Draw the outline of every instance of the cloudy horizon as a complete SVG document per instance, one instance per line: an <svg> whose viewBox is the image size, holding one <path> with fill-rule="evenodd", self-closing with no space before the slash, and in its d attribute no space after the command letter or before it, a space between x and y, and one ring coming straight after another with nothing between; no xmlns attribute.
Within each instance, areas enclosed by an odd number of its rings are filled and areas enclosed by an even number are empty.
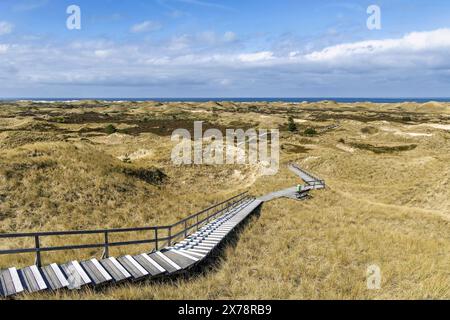
<svg viewBox="0 0 450 320"><path fill-rule="evenodd" d="M450 78L450 4L443 1L342 1L338 3L327 1L257 1L249 0L244 3L236 1L164 0L146 1L127 1L127 5L107 0L85 1L26 0L0 2L0 98L25 97L123 98L162 97L434 97L449 97ZM76 3L81 9L81 30L67 30L66 25L66 7ZM382 29L369 31L365 22L369 16L366 11L371 4L377 4L381 9Z"/></svg>

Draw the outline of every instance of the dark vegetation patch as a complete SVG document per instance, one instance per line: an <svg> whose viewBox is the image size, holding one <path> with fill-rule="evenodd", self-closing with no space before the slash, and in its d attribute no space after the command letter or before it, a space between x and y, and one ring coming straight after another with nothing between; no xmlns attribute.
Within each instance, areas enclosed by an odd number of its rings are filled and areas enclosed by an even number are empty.
<svg viewBox="0 0 450 320"><path fill-rule="evenodd" d="M46 133L42 132L34 132L31 134L28 132L17 131L8 133L8 136L0 140L0 146L7 148L14 148L30 144L41 142L53 142L64 141L64 137L59 137L53 134Z"/></svg>
<svg viewBox="0 0 450 320"><path fill-rule="evenodd" d="M413 150L417 148L417 145L415 144L396 146L375 146L370 144L356 143L349 143L350 146L356 148L373 152L377 154L391 153L409 151Z"/></svg>
<svg viewBox="0 0 450 320"><path fill-rule="evenodd" d="M108 113L102 113L89 111L82 113L57 113L59 114L52 113L50 114L51 118L47 121L52 122L71 124L79 124L98 123L102 123L121 122L129 118L124 114L117 114L111 115Z"/></svg>
<svg viewBox="0 0 450 320"><path fill-rule="evenodd" d="M142 133L151 133L155 134L159 136L171 136L174 131L178 129L186 129L190 133L192 140L194 137L194 120L180 119L173 120L169 119L150 119L145 122L136 122L130 121L124 122L135 126L125 129L118 131L121 133L132 135L138 135ZM220 124L212 123L208 121L204 121L202 126L203 132L209 129L218 129L225 135L226 131L229 127Z"/></svg>
<svg viewBox="0 0 450 320"><path fill-rule="evenodd" d="M307 152L311 149L309 149L303 146L299 145L292 144L288 143L285 143L281 145L281 150L282 150L287 153L290 154L309 153Z"/></svg>
<svg viewBox="0 0 450 320"><path fill-rule="evenodd" d="M337 109L331 109L327 110L321 107L320 110L303 110L309 114L309 119L314 121L347 120L360 121L358 122L368 123L378 121L386 121L395 123L408 124L412 122L428 122L434 119L435 117L424 114L399 112L387 112L383 111L371 112L362 112L358 110L351 110L345 109L341 110Z"/></svg>
<svg viewBox="0 0 450 320"><path fill-rule="evenodd" d="M122 169L122 173L123 173L128 176L139 179L143 181L152 185L158 186L162 185L167 181L168 177L162 170L155 168L150 169L146 168L138 168L128 167Z"/></svg>
<svg viewBox="0 0 450 320"><path fill-rule="evenodd" d="M20 179L27 175L27 171L32 170L44 170L53 168L57 166L57 162L50 159L43 159L41 160L37 160L29 162L6 163L2 163L2 167L0 173L2 175L7 179L19 178Z"/></svg>
<svg viewBox="0 0 450 320"><path fill-rule="evenodd" d="M117 132L118 131L116 127L114 125L110 124L106 126L104 130L106 134L110 135Z"/></svg>
<svg viewBox="0 0 450 320"><path fill-rule="evenodd" d="M317 135L318 132L317 131L315 128L308 128L304 130L303 134L307 136L312 136Z"/></svg>
<svg viewBox="0 0 450 320"><path fill-rule="evenodd" d="M361 131L362 133L367 134L375 134L379 132L380 131L376 128L371 126L368 126L361 129Z"/></svg>
<svg viewBox="0 0 450 320"><path fill-rule="evenodd" d="M287 128L289 132L296 132L297 130L297 126L294 119L291 116L289 117L288 118Z"/></svg>
<svg viewBox="0 0 450 320"><path fill-rule="evenodd" d="M43 132L54 131L59 130L56 126L50 123L39 121L40 122L35 122L31 123L27 126L25 126L18 128L14 128L0 129L0 132L9 132L24 131L28 131L28 132L32 131Z"/></svg>
<svg viewBox="0 0 450 320"><path fill-rule="evenodd" d="M256 112L260 114L271 115L289 115L297 117L303 117L308 116L309 120L323 122L333 120L352 120L367 123L378 121L386 121L403 124L430 122L440 122L447 120L442 116L440 117L434 114L418 113L399 111L367 111L367 109L363 107L348 108L336 107L329 107L317 106L317 108L311 107L306 107L296 106L290 108L264 107L260 107L256 110L247 108L239 108L233 111L243 113Z"/></svg>
<svg viewBox="0 0 450 320"><path fill-rule="evenodd" d="M161 136L171 136L176 129L185 129L189 131L192 138L194 133L194 121L203 121L203 131L210 129L219 129L225 135L227 129L242 129L246 130L252 127L252 124L235 121L226 126L222 124L216 123L211 121L206 118L196 117L186 113L163 115L132 115L124 113L117 114L109 113L86 112L82 114L59 115L49 120L51 122L61 121L66 124L106 124L117 123L130 125L130 128L122 129L116 132L132 135L138 135L142 133L152 133ZM100 128L83 128L77 133L83 133L104 132ZM114 133L112 130L108 130L107 134ZM64 116L64 120L57 120Z"/></svg>

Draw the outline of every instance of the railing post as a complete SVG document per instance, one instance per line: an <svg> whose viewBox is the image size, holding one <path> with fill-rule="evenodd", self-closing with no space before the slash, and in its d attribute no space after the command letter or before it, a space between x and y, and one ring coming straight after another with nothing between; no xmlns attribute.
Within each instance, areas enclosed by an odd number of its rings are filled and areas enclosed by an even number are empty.
<svg viewBox="0 0 450 320"><path fill-rule="evenodd" d="M36 253L35 264L37 267L41 267L42 265L41 255L40 248L40 241L39 236L36 235L35 238L35 245Z"/></svg>
<svg viewBox="0 0 450 320"><path fill-rule="evenodd" d="M158 241L158 228L155 228L155 248L157 252L159 250Z"/></svg>
<svg viewBox="0 0 450 320"><path fill-rule="evenodd" d="M184 231L185 229L184 234L184 235L186 239L188 233L187 226L187 220L185 220L184 225Z"/></svg>
<svg viewBox="0 0 450 320"><path fill-rule="evenodd" d="M109 233L106 231L104 234L104 246L103 259L108 258L109 258Z"/></svg>
<svg viewBox="0 0 450 320"><path fill-rule="evenodd" d="M199 215L197 215L196 220L197 230L198 232L200 228L199 225Z"/></svg>
<svg viewBox="0 0 450 320"><path fill-rule="evenodd" d="M168 242L168 246L171 246L172 242L172 227L169 227L168 232L168 239L169 237Z"/></svg>

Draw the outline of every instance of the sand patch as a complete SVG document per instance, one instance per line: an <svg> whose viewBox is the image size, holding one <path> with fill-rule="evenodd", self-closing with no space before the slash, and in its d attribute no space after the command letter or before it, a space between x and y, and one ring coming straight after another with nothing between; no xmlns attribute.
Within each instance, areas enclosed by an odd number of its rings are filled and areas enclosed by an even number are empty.
<svg viewBox="0 0 450 320"><path fill-rule="evenodd" d="M425 126L431 127L437 129L445 130L450 131L450 124L445 125L443 124L422 124Z"/></svg>
<svg viewBox="0 0 450 320"><path fill-rule="evenodd" d="M427 133L409 132L404 132L400 130L395 128L381 127L380 129L385 132L389 132L399 136L418 137L431 137L434 135L432 134Z"/></svg>
<svg viewBox="0 0 450 320"><path fill-rule="evenodd" d="M93 142L110 145L118 145L130 140L134 140L134 137L129 135L119 133L115 133L110 135L92 138L91 139Z"/></svg>
<svg viewBox="0 0 450 320"><path fill-rule="evenodd" d="M355 151L355 149L349 146L345 145L341 143L339 143L335 146L339 149L346 152L350 153L354 153Z"/></svg>
<svg viewBox="0 0 450 320"><path fill-rule="evenodd" d="M133 161L145 158L153 155L153 152L150 150L145 149L141 149L137 151L130 154L127 154L119 156L118 159L122 161L129 160L129 161Z"/></svg>
<svg viewBox="0 0 450 320"><path fill-rule="evenodd" d="M305 163L310 162L321 158L317 156L309 156L302 160L302 163Z"/></svg>
<svg viewBox="0 0 450 320"><path fill-rule="evenodd" d="M211 113L211 111L207 110L191 110L188 112L195 113Z"/></svg>

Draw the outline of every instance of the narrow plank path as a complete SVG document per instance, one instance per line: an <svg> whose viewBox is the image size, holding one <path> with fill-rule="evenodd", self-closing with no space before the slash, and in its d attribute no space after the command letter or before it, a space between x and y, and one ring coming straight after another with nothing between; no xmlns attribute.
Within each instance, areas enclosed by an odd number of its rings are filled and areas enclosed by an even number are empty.
<svg viewBox="0 0 450 320"><path fill-rule="evenodd" d="M119 257L110 257L99 260L93 259L79 262L71 261L61 265L53 264L41 267L34 265L20 269L12 268L0 270L0 296L9 297L25 292L31 293L43 291L55 291L63 289L73 290L85 287L98 287L110 284L169 276L185 272L203 261L248 217L265 202L282 197L296 197L296 186L268 194L260 198L248 197L227 208L220 216L206 224L180 242L160 250L133 256L127 255ZM320 189L325 187L324 181L318 179L293 164L290 169L302 179L307 185L305 190Z"/></svg>

